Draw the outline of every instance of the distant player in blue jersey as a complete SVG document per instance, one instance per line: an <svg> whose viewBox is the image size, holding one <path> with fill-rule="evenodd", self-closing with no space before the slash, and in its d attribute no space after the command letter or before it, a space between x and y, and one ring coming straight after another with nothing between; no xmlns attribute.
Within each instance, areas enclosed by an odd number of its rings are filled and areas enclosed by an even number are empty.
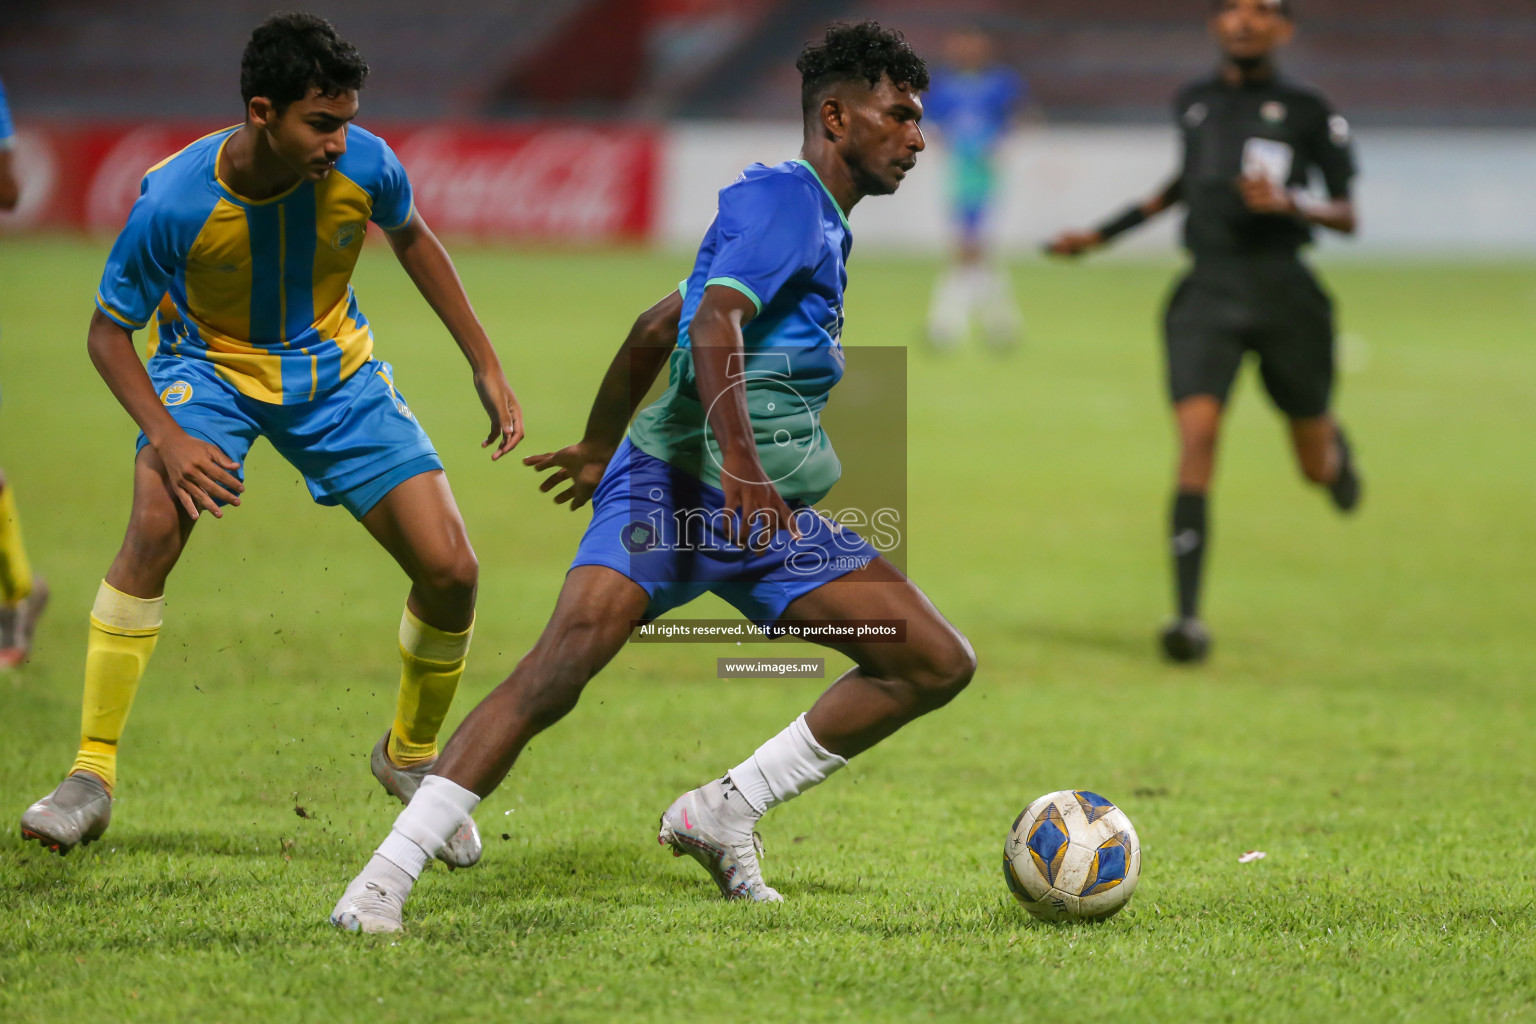
<svg viewBox="0 0 1536 1024"><path fill-rule="evenodd" d="M623 647L633 628L712 590L759 624L812 620L902 620L904 643L828 642L856 663L810 709L723 776L683 795L662 814L659 842L700 861L728 899L779 900L759 871L753 828L763 813L816 785L853 757L962 691L976 667L970 645L909 580L853 531L836 527L809 507L838 480L840 465L818 415L843 371L842 310L851 235L846 215L862 197L894 193L925 146L919 123L928 71L899 35L868 23L836 26L800 56L804 129L802 159L751 167L719 194L718 210L685 285L640 317L603 379L582 442L524 462L554 472L541 486L574 509L593 499L593 517L544 633L510 676L466 718L374 857L343 894L330 917L340 927L370 931L398 930L406 898L425 863L505 776L529 741L573 709L585 685ZM670 359L671 384L661 399L628 422L649 385Z"/></svg>
<svg viewBox="0 0 1536 1024"><path fill-rule="evenodd" d="M1023 324L1006 270L988 262L987 234L998 197L997 153L1029 96L1026 83L1016 71L995 61L990 38L977 29L952 33L945 45L946 66L935 71L926 109L950 162L949 204L958 240L954 262L936 282L930 308L928 334L933 346L948 350L964 342L975 322L991 346L1005 349L1015 344Z"/></svg>
<svg viewBox="0 0 1536 1024"><path fill-rule="evenodd" d="M60 853L100 837L109 822L118 741L159 631L165 583L201 514L241 504L244 458L257 437L264 437L302 473L317 503L344 506L397 561L412 583L398 634L403 666L394 722L372 752L372 770L386 790L405 802L435 761L437 733L462 673L472 630L478 567L440 460L393 380L390 366L375 357L373 334L349 283L369 222L382 228L397 258L466 356L490 423L495 459L510 451L522 437L521 413L487 335L477 320L446 252L413 207L411 186L401 165L384 141L352 124L368 66L327 22L309 15L285 13L254 30L240 66L245 123L207 136L149 170L125 228L109 255L88 337L89 354L113 393L140 427L132 509L125 540L100 587L89 623L81 745L69 777L22 816L22 834ZM440 852L447 862L464 867L479 859L480 839L469 826ZM159 311L159 341L146 371L131 337ZM236 770L240 744L229 743L226 769Z"/></svg>
<svg viewBox="0 0 1536 1024"><path fill-rule="evenodd" d="M29 655L37 622L48 602L49 592L45 581L32 571L23 540L13 490L4 473L0 471L0 671L12 669L23 663ZM4 87L0 82L0 210L13 210L19 201L20 189L13 162L15 135Z"/></svg>

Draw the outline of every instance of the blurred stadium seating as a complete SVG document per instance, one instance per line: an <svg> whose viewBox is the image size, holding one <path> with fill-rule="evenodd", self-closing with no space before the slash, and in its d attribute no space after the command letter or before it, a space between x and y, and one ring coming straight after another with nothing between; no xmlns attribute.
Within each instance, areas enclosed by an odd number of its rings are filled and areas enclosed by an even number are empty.
<svg viewBox="0 0 1536 1024"><path fill-rule="evenodd" d="M903 29L929 53L944 30L959 25L982 25L1032 81L1044 114L1053 121L1150 123L1165 120L1167 95L1212 59L1203 26L1205 0L790 0L457 0L442 17L428 17L414 0L314 0L304 6L333 19L378 70L368 96L373 115L398 118L458 116L626 116L778 118L796 90L791 56L829 19L874 17ZM1536 5L1527 0L1299 0L1302 30L1287 60L1295 75L1327 83L1330 95L1362 125L1536 125ZM36 114L112 117L217 116L228 108L230 63L251 24L271 12L271 0L229 0L215 5L187 0L30 0L0 13L0 72Z"/></svg>
<svg viewBox="0 0 1536 1024"><path fill-rule="evenodd" d="M509 241L644 241L690 249L713 214L713 193L748 162L791 157L798 143L796 52L830 20L873 17L904 30L923 53L935 54L947 29L979 25L1031 82L1043 122L1013 140L1005 156L1006 198L998 226L1002 246L1025 252L1062 225L1097 216L1156 185L1173 167L1167 103L1177 86L1215 65L1204 22L1209 0L682 0L452 0L439 13L413 0L302 0L297 4L330 18L363 51L374 71L364 98L364 124L385 131L413 173L423 212L452 233ZM1359 131L1364 232L1349 247L1362 252L1536 252L1536 198L1527 181L1536 152L1536 7L1534 0L1297 0L1302 31L1283 61L1289 74L1319 83ZM236 60L250 29L277 6L276 0L29 0L0 4L0 67L20 128L20 168L33 179L18 215L0 215L0 229L77 227L105 234L121 223L144 168L200 133L231 123L238 113ZM946 244L941 173L923 173L907 184L888 216L860 223L861 244L933 252ZM1171 220L1128 241L1130 252L1165 250L1174 243ZM943 135L935 134L929 167L944 161Z"/></svg>

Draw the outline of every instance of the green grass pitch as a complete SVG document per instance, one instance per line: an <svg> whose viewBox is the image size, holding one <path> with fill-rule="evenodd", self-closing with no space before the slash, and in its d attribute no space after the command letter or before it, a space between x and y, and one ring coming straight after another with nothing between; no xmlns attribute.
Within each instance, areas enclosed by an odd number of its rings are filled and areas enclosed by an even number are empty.
<svg viewBox="0 0 1536 1024"><path fill-rule="evenodd" d="M0 1014L6 1020L1211 1020L1487 1020L1536 1018L1533 706L1536 519L1536 276L1531 265L1336 264L1328 272L1346 335L1341 401L1367 480L1363 514L1345 522L1294 471L1279 422L1246 376L1220 454L1207 615L1218 644L1206 668L1167 668L1153 657L1153 632L1169 606L1163 526L1174 452L1161 390L1156 320L1172 264L1021 265L1015 272L1029 320L1029 343L1013 357L912 355L909 404L909 572L975 643L982 667L970 691L766 821L766 873L788 902L766 907L724 904L696 866L655 846L656 815L677 794L729 766L809 704L819 684L715 681L710 646L630 646L478 812L488 851L475 871L425 874L402 937L380 940L334 933L325 915L397 812L369 776L365 757L391 717L403 577L343 511L312 506L296 474L265 444L249 460L246 505L200 525L168 592L165 629L126 735L114 825L103 842L61 861L16 838L15 817L68 766L76 736L86 611L126 522L133 429L89 365L83 343L102 245L10 239L0 249L0 460L15 486L34 560L56 589L32 665L0 680L7 754L0 762ZM491 465L478 445L486 429L461 358L384 248L372 246L357 277L360 297L404 393L441 448L483 566L477 641L450 725L509 670L542 625L587 515L554 508L519 464ZM527 410L527 454L576 440L598 377L634 313L685 274L687 258L627 253L464 251L458 263ZM1127 912L1101 926L1036 925L1014 906L1000 874L1002 840L1017 811L1040 792L1074 786L1102 791L1132 815L1144 845L1143 885ZM847 344L915 343L934 265L864 256L854 258Z"/></svg>

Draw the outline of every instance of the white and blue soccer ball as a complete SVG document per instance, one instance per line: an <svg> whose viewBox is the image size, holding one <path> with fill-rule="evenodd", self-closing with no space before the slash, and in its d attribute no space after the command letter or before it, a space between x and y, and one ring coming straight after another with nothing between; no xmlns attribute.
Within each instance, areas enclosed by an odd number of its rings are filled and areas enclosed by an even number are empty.
<svg viewBox="0 0 1536 1024"><path fill-rule="evenodd" d="M1104 919L1116 913L1129 901L1138 884L1141 867L1139 838L1128 816L1107 799L1087 790L1062 790L1038 797L1017 818L1005 843L1004 874L1011 893L1032 916L1049 921Z"/></svg>

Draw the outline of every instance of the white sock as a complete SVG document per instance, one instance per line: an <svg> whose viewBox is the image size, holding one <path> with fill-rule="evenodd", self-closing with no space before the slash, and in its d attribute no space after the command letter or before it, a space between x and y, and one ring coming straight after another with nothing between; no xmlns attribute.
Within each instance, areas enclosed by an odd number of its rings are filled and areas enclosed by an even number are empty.
<svg viewBox="0 0 1536 1024"><path fill-rule="evenodd" d="M1005 268L989 266L979 268L981 274L978 287L978 313L989 340L994 343L1007 343L1016 339L1023 326L1021 314L1014 296L1012 281Z"/></svg>
<svg viewBox="0 0 1536 1024"><path fill-rule="evenodd" d="M965 267L949 267L936 281L931 300L928 324L929 337L933 344L942 347L953 347L963 342L969 330L972 283Z"/></svg>
<svg viewBox="0 0 1536 1024"><path fill-rule="evenodd" d="M828 751L815 740L803 714L780 733L760 746L752 756L728 772L732 782L758 815L801 794L824 780L847 763L846 759Z"/></svg>
<svg viewBox="0 0 1536 1024"><path fill-rule="evenodd" d="M381 884L385 889L407 897L414 886L417 876L380 853L376 852L365 867L363 873L359 877L367 881Z"/></svg>
<svg viewBox="0 0 1536 1024"><path fill-rule="evenodd" d="M407 807L398 816L389 835L376 851L376 855L389 861L405 871L413 880L418 878L427 863L470 816L480 800L474 793L443 777L429 775L423 781Z"/></svg>

